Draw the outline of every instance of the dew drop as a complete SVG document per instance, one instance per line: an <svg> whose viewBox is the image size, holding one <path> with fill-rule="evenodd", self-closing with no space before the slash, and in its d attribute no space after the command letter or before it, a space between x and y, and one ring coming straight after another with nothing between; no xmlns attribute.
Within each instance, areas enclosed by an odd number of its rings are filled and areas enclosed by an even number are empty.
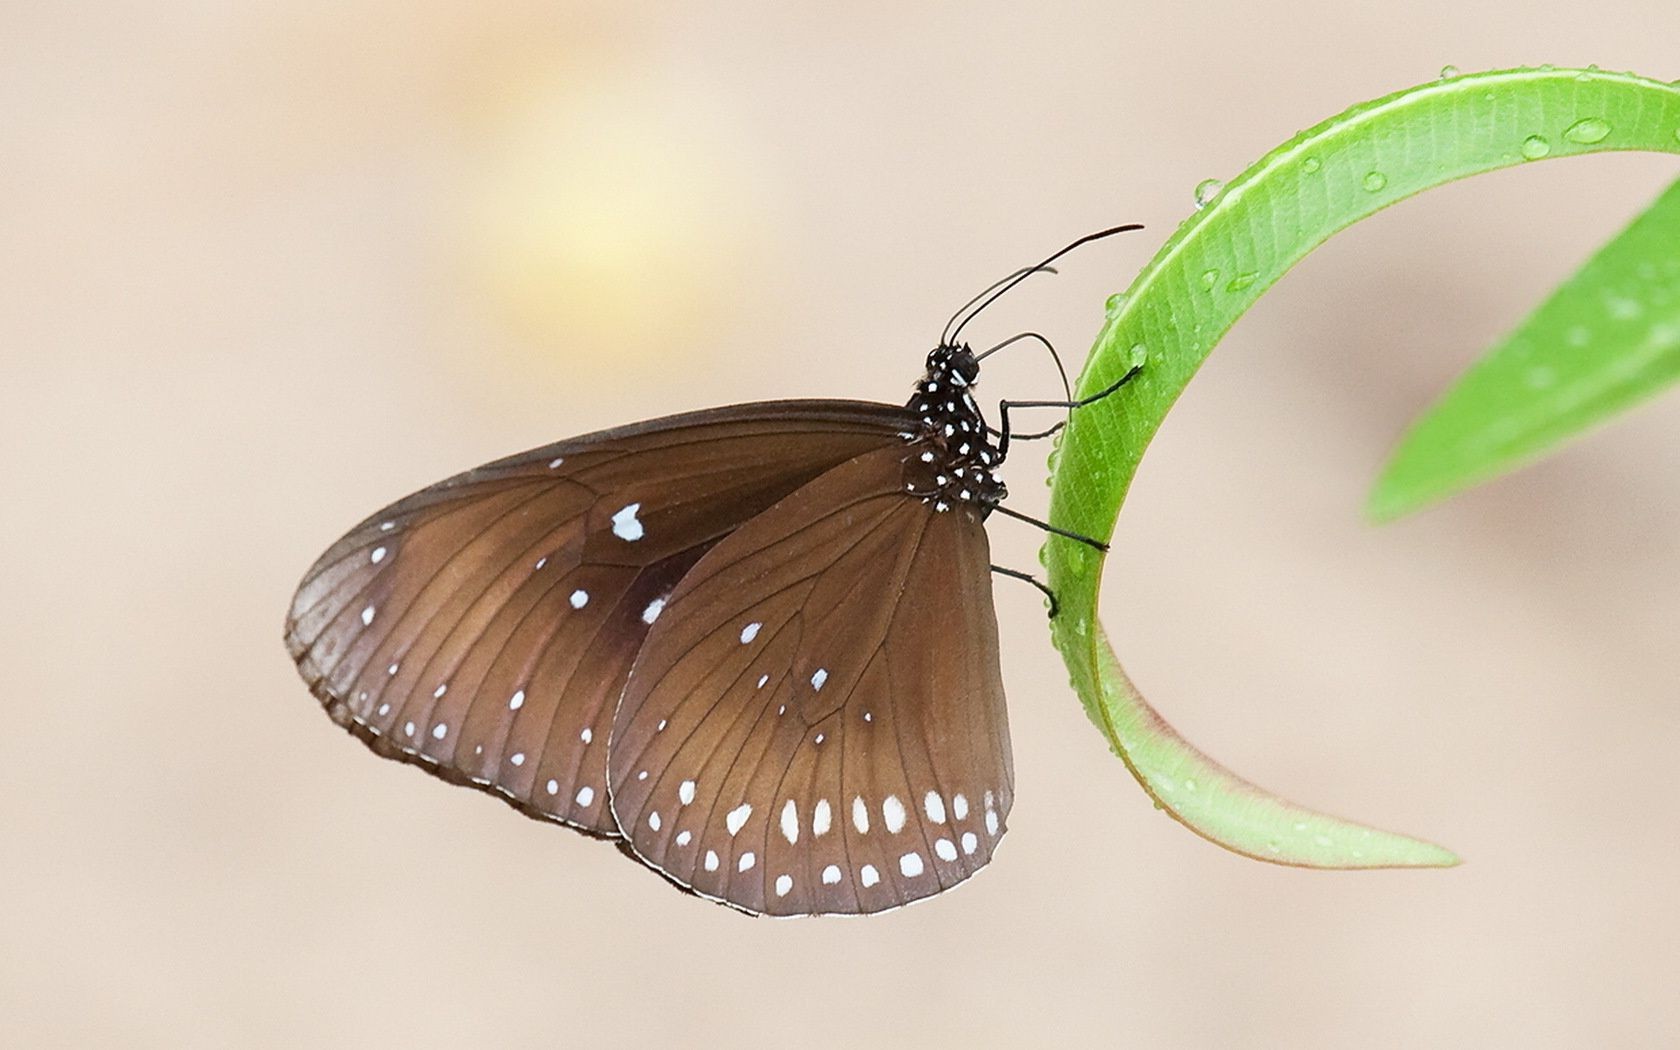
<svg viewBox="0 0 1680 1050"><path fill-rule="evenodd" d="M1110 319L1116 316L1124 307L1128 300L1128 295L1124 292L1112 294L1107 300L1105 306L1105 311Z"/></svg>
<svg viewBox="0 0 1680 1050"><path fill-rule="evenodd" d="M1611 133L1611 126L1604 120L1593 116L1578 121L1565 130L1564 137L1569 141L1580 144L1594 144L1602 141Z"/></svg>
<svg viewBox="0 0 1680 1050"><path fill-rule="evenodd" d="M1303 170L1308 174L1315 174L1321 170L1322 166L1322 161L1317 156L1309 156L1303 161L1302 166Z"/></svg>
<svg viewBox="0 0 1680 1050"><path fill-rule="evenodd" d="M1375 193L1384 189L1388 183L1387 175L1379 171L1373 171L1366 174L1362 182L1362 187L1368 192Z"/></svg>
<svg viewBox="0 0 1680 1050"><path fill-rule="evenodd" d="M1210 268L1201 274L1201 282L1204 287L1211 290L1215 287L1218 281L1220 274L1219 270Z"/></svg>
<svg viewBox="0 0 1680 1050"><path fill-rule="evenodd" d="M1640 317L1643 313L1643 307L1638 300L1617 295L1605 296L1604 303L1606 312L1612 319L1620 321L1631 321Z"/></svg>
<svg viewBox="0 0 1680 1050"><path fill-rule="evenodd" d="M1258 278L1257 272L1251 271L1246 271L1235 275L1226 287L1228 291L1237 292L1252 286Z"/></svg>
<svg viewBox="0 0 1680 1050"><path fill-rule="evenodd" d="M1197 184L1194 191L1197 209L1206 207L1216 199L1224 187L1223 181L1215 178L1208 178Z"/></svg>
<svg viewBox="0 0 1680 1050"><path fill-rule="evenodd" d="M1444 66L1440 69L1439 76L1439 80L1449 80L1461 75L1461 70L1455 65L1449 64Z"/></svg>
<svg viewBox="0 0 1680 1050"><path fill-rule="evenodd" d="M1521 153L1526 159L1535 160L1543 158L1550 153L1550 145L1547 139L1539 135L1531 135L1524 140L1521 147Z"/></svg>
<svg viewBox="0 0 1680 1050"><path fill-rule="evenodd" d="M1148 356L1148 350L1145 344L1140 343L1132 345L1130 351L1128 367L1141 367L1147 362Z"/></svg>

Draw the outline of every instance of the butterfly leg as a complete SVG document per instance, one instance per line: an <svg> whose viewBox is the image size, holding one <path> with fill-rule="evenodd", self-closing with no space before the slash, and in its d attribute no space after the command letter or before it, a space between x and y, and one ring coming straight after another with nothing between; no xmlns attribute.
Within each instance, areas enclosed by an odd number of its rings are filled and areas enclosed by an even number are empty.
<svg viewBox="0 0 1680 1050"><path fill-rule="evenodd" d="M1059 610L1059 604L1053 591L1046 585L1028 573L993 564L989 567L995 573L1024 581L1034 586L1045 595L1049 602L1048 618L1054 619Z"/></svg>
<svg viewBox="0 0 1680 1050"><path fill-rule="evenodd" d="M1040 433L1017 435L1013 434L1009 414L1011 408L1028 408L1051 407L1072 410L1098 402L1115 393L1138 375L1142 369L1142 365L1134 365L1122 377L1105 389L1083 399L1062 401L1046 400L1003 400L999 402L1000 423L998 451L1001 457L1007 455L1009 443L1012 437L1029 440L1047 437L1057 432L1065 425L1064 421Z"/></svg>
<svg viewBox="0 0 1680 1050"><path fill-rule="evenodd" d="M1108 544L1090 537L1055 526L1036 518L1018 512L999 504L994 504L989 509L1010 517L1033 525L1047 532L1083 543L1107 554L1110 548Z"/></svg>

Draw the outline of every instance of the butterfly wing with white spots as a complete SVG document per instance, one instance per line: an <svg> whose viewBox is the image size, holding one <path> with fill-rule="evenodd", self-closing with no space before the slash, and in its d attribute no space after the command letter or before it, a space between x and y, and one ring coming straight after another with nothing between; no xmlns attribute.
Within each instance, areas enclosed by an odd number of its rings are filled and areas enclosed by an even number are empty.
<svg viewBox="0 0 1680 1050"><path fill-rule="evenodd" d="M573 439L496 461L417 492L366 520L332 546L307 573L294 598L286 629L287 645L303 677L333 718L382 755L418 764L438 776L496 793L526 812L608 837L617 834L606 800L606 743L616 702L636 653L681 579L712 546L784 496L842 462L882 447L900 448L915 418L899 407L856 402L809 401L756 404L662 419Z"/></svg>
<svg viewBox="0 0 1680 1050"><path fill-rule="evenodd" d="M1012 773L982 508L913 498L923 463L921 441L862 454L804 486L712 548L679 582L636 659L614 722L609 758L611 805L633 853L683 887L747 911L780 915L870 913L930 896L968 879L991 859L1012 801Z"/></svg>

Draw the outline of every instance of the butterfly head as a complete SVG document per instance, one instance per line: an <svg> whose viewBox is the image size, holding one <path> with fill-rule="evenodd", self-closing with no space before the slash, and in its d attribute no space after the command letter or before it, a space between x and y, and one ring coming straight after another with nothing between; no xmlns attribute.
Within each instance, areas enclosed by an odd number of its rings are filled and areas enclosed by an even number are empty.
<svg viewBox="0 0 1680 1050"><path fill-rule="evenodd" d="M925 365L926 371L923 382L936 384L934 388L937 393L938 384L945 383L946 389L959 390L972 386L977 382L980 368L978 358L967 344L941 343L928 354Z"/></svg>

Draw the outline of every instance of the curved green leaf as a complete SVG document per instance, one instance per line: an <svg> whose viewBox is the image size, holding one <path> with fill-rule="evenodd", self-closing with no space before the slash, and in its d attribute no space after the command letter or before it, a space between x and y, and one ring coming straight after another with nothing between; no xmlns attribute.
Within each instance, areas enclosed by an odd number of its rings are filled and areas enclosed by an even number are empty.
<svg viewBox="0 0 1680 1050"><path fill-rule="evenodd" d="M1415 193L1475 173L1551 158L1608 150L1680 151L1680 88L1630 75L1539 69L1476 74L1438 81L1363 104L1294 138L1249 168L1181 226L1134 282L1128 295L1115 298L1078 385L1083 396L1113 384L1140 355L1147 362L1141 375L1121 392L1075 412L1052 462L1051 522L1087 536L1108 538L1141 456L1165 415L1217 341L1262 292L1312 249L1345 226ZM1433 844L1352 824L1272 797L1221 768L1178 736L1145 702L1126 679L1095 618L1102 557L1083 544L1052 536L1043 553L1051 584L1061 603L1052 633L1088 713L1156 801L1199 834L1240 853L1283 863L1344 868L1451 864L1457 858Z"/></svg>
<svg viewBox="0 0 1680 1050"><path fill-rule="evenodd" d="M1509 470L1680 379L1680 182L1674 184L1623 232L1600 251L1505 340L1482 358L1411 428L1374 487L1369 506L1372 516L1385 521Z"/></svg>

